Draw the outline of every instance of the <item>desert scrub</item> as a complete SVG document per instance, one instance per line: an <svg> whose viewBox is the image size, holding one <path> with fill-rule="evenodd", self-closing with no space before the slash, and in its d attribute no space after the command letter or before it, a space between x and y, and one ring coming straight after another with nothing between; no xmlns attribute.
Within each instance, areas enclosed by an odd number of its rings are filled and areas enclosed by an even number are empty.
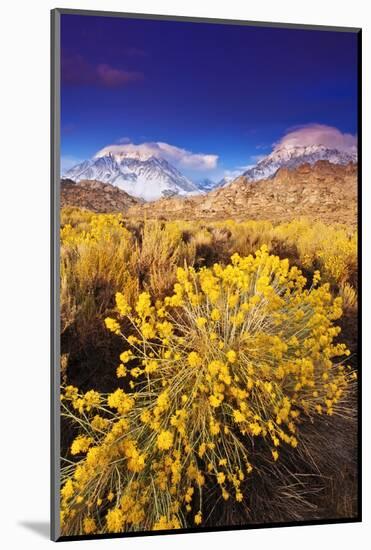
<svg viewBox="0 0 371 550"><path fill-rule="evenodd" d="M356 285L357 271L357 233L341 225L328 226L321 222L311 223L305 219L301 219L277 226L273 234L284 242L296 246L299 260L305 268L310 269L317 265L321 272L323 279L337 286L350 282L354 286Z"/></svg>
<svg viewBox="0 0 371 550"><path fill-rule="evenodd" d="M254 220L239 222L235 222L233 219L226 222L227 227L231 230L230 254L237 252L243 256L253 253L257 250L264 244L270 249L271 240L274 234L273 224L268 221L254 221Z"/></svg>
<svg viewBox="0 0 371 550"><path fill-rule="evenodd" d="M65 207L61 209L60 218L60 223L62 228L66 225L70 225L75 228L80 227L81 229L88 228L92 218L98 215L91 211L74 207Z"/></svg>
<svg viewBox="0 0 371 550"><path fill-rule="evenodd" d="M143 225L138 238L135 243L135 253L136 271L140 286L150 292L153 297L162 297L170 291L175 281L176 268L180 265L184 265L184 262L193 263L194 254L185 244L182 239L182 234L178 224L174 222L164 223L156 221L146 221Z"/></svg>
<svg viewBox="0 0 371 550"><path fill-rule="evenodd" d="M303 418L315 423L318 416L346 415L344 401L353 375L343 362L349 353L344 345L333 343L340 330L333 324L341 315L341 298L332 299L328 284L319 286L320 276L317 271L310 288L299 270L267 252L264 246L253 256L241 257L235 253L226 268L216 263L211 269L179 268L173 294L153 303L148 293L142 293L133 308L121 293L116 294L117 315L105 319L106 327L126 341L117 366L117 377L126 384L107 395L92 391L82 395L75 387L67 386L62 397L63 414L78 424L79 432L71 447L72 458L62 470L61 517L63 533L110 532L177 528L207 523L204 507L204 497L213 494L216 502L220 498L230 504L243 502L248 492L251 472L259 467L259 457L263 452L272 465L279 463L281 449L296 453L300 443L300 424ZM121 327L129 321L133 327L128 336Z"/></svg>
<svg viewBox="0 0 371 550"><path fill-rule="evenodd" d="M74 211L69 214L72 223L66 223L61 229L60 289L61 309L61 327L62 339L68 334L68 346L61 351L75 357L92 347L105 349L110 342L107 338L107 333L103 330L102 321L114 304L113 296L117 290L125 288L127 299L135 302L138 295L138 281L135 274L134 241L132 235L123 225L121 215L95 214L89 217L88 213L82 213L79 217Z"/></svg>

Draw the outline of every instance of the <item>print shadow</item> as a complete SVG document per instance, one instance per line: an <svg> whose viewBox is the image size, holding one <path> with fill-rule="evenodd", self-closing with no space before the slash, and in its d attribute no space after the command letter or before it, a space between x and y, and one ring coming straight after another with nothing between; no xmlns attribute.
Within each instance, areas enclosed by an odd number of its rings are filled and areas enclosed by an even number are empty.
<svg viewBox="0 0 371 550"><path fill-rule="evenodd" d="M40 537L49 539L50 537L50 526L49 522L44 521L21 521L17 523L21 526L31 531L32 531L40 536Z"/></svg>

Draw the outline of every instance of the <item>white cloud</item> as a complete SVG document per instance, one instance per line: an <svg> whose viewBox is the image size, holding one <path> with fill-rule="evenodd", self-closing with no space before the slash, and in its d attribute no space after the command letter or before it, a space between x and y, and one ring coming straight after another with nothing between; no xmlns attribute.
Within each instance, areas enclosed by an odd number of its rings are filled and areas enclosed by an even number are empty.
<svg viewBox="0 0 371 550"><path fill-rule="evenodd" d="M115 154L136 153L143 157L149 157L151 156L160 157L182 168L190 170L211 170L217 167L218 155L211 154L195 153L179 147L162 142L146 142L141 144L127 143L117 144L106 146L95 155L96 158L106 155L109 153Z"/></svg>
<svg viewBox="0 0 371 550"><path fill-rule="evenodd" d="M341 151L352 152L357 150L357 137L348 133L343 133L335 127L319 124L310 124L304 126L298 127L290 131L282 137L279 142L274 144L274 150L276 150L283 146L298 146L321 145L331 148L335 148Z"/></svg>

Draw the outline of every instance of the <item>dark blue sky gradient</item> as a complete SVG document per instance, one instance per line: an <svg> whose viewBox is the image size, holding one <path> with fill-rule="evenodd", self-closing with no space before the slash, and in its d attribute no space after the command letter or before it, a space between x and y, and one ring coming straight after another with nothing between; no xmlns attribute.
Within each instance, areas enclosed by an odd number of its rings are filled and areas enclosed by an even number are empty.
<svg viewBox="0 0 371 550"><path fill-rule="evenodd" d="M357 133L357 36L352 33L300 30L172 21L159 21L74 15L62 15L61 31L62 63L62 156L66 162L89 158L105 145L116 143L122 138L129 138L132 142L161 141L198 153L219 154L218 174L252 162L256 155L270 152L273 144L292 126L317 123L335 126L343 132ZM113 82L96 77L96 70L101 64L130 75L127 82Z"/></svg>

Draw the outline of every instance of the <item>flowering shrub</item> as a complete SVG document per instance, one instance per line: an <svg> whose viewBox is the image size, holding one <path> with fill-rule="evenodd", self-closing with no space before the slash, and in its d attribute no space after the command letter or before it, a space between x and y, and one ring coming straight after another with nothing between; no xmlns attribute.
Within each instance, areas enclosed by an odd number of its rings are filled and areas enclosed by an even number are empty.
<svg viewBox="0 0 371 550"><path fill-rule="evenodd" d="M61 520L63 534L116 532L139 530L173 529L205 523L203 500L205 492L214 491L219 499L242 502L249 487L249 475L259 464L256 449L270 458L272 464L280 460L281 448L296 448L300 443L300 419L341 413L341 400L346 392L351 374L342 361L349 353L345 345L333 342L340 329L333 324L341 315L341 298L332 299L328 284L320 285L320 275L316 271L311 287L297 268L290 268L288 261L269 254L264 245L254 256L241 257L235 253L226 268L218 264L197 271L192 268L179 268L173 294L154 303L147 292L141 293L133 308L121 293L116 294L116 316L106 318L105 323L109 330L122 336L126 344L117 367L117 377L125 384L108 395L92 391L82 394L75 387L67 386L62 396L63 414L79 423L79 432L71 447L71 454L80 458L63 468L61 496ZM130 334L121 330L123 319L130 322L132 329Z"/></svg>

